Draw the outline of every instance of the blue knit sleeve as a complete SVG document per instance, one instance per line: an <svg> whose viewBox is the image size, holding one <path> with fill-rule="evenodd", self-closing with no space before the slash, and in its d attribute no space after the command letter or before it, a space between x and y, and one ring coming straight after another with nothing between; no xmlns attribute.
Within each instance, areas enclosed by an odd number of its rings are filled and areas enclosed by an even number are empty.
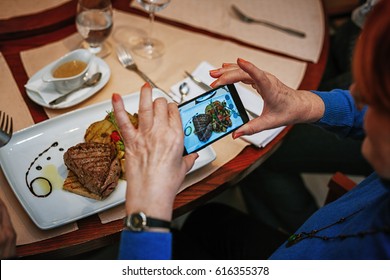
<svg viewBox="0 0 390 280"><path fill-rule="evenodd" d="M316 94L322 99L325 104L325 112L323 117L319 121L314 124L322 127L327 130L331 131L342 137L363 138L364 136L363 123L364 117L367 107L365 107L361 110L358 110L356 106L353 98L348 90L343 90L337 89L329 92L311 91Z"/></svg>
<svg viewBox="0 0 390 280"><path fill-rule="evenodd" d="M123 230L121 234L121 239L118 258L124 260L122 259L145 260L158 260L171 259L172 251L172 233L150 232L132 232L127 230Z"/></svg>

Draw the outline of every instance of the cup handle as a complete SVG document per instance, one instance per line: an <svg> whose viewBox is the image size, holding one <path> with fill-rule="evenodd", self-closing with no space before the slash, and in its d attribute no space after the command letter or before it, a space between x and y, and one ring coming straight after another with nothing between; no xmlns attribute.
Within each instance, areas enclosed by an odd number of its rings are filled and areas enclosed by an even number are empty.
<svg viewBox="0 0 390 280"><path fill-rule="evenodd" d="M52 82L53 80L52 76L50 72L51 71L47 71L47 72L43 74L42 79L44 82Z"/></svg>

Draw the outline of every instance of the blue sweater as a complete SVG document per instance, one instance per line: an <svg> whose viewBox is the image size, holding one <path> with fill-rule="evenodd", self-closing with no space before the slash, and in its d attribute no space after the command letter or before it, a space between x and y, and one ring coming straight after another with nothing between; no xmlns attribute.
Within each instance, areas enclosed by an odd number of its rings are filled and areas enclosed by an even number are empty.
<svg viewBox="0 0 390 280"><path fill-rule="evenodd" d="M318 236L334 237L343 234L348 235L373 230L381 231L373 234L366 234L362 237L337 238L326 241L318 238L311 238L305 239L288 248L283 244L269 259L390 259L390 234L379 230L386 226L390 226L390 186L385 185L374 172L352 190L339 199L321 208L302 225L296 232L299 233L304 231L309 232L313 230L331 226L317 233ZM322 98L325 104L325 113L323 118L315 124L332 131L343 137L355 137L360 138L364 136L363 125L364 110L360 111L356 109L354 102L348 91L336 90L329 92L314 92ZM119 255L119 259L171 259L171 251L172 237L170 233L154 233L150 232L136 233L123 230L122 235ZM348 217L343 223L335 224L339 219Z"/></svg>

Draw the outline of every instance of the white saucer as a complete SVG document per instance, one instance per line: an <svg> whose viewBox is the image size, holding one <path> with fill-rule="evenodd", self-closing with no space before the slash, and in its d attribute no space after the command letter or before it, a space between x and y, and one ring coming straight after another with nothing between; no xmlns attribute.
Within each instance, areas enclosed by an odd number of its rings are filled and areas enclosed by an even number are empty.
<svg viewBox="0 0 390 280"><path fill-rule="evenodd" d="M34 102L44 107L54 109L62 109L70 107L80 103L93 95L106 85L111 75L111 71L107 63L103 60L101 58L95 57L92 62L95 66L102 74L101 81L93 87L85 88L73 93L63 102L59 104L55 105L50 105L46 103L38 93L29 89L25 88L28 97ZM57 61L54 61L40 70L36 73L29 79L27 83L30 83L41 80L43 74ZM54 86L53 89L54 92Z"/></svg>

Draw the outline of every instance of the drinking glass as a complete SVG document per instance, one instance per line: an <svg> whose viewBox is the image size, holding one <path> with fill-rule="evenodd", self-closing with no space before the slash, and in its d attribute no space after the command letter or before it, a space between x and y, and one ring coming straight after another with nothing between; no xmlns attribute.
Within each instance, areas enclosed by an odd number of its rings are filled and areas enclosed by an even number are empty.
<svg viewBox="0 0 390 280"><path fill-rule="evenodd" d="M82 46L87 49L92 53L100 57L106 57L111 51L111 45L106 41L112 30L113 24L111 0L78 0L76 20L76 26L78 31L84 39Z"/></svg>
<svg viewBox="0 0 390 280"><path fill-rule="evenodd" d="M134 53L145 58L152 59L161 56L164 52L164 44L159 40L153 38L153 29L154 23L155 13L165 8L170 2L170 0L136 0L149 14L150 22L150 28L148 36L146 38L142 38L140 42L135 45L132 49Z"/></svg>

